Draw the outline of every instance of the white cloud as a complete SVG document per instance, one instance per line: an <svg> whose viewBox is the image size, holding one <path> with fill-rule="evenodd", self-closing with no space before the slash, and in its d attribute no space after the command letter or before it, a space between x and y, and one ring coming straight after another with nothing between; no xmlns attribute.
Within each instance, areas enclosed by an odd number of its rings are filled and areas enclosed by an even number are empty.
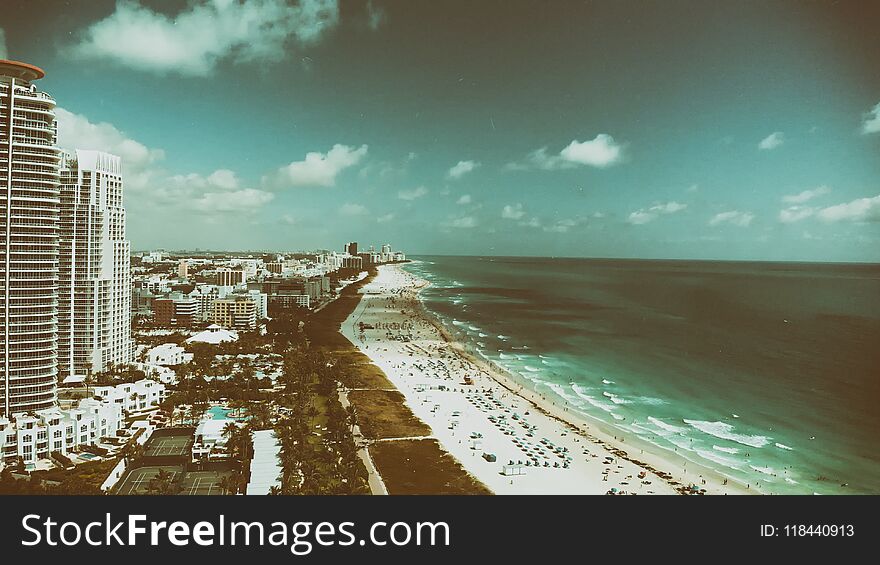
<svg viewBox="0 0 880 565"><path fill-rule="evenodd" d="M464 216L466 217L457 218L452 221L449 225L455 228L469 229L477 226L477 220L472 216Z"/></svg>
<svg viewBox="0 0 880 565"><path fill-rule="evenodd" d="M862 132L865 134L880 133L880 101L877 105L863 116Z"/></svg>
<svg viewBox="0 0 880 565"><path fill-rule="evenodd" d="M785 141L783 132L775 132L762 139L758 145L759 149L764 150L771 150L776 148L782 145Z"/></svg>
<svg viewBox="0 0 880 565"><path fill-rule="evenodd" d="M545 146L530 153L522 163L512 162L504 166L504 170L510 171L523 170L534 168L545 170L554 170L571 168L582 165L604 168L620 163L623 159L623 144L617 143L609 134L598 134L594 139L582 142L574 140L557 155L550 155Z"/></svg>
<svg viewBox="0 0 880 565"><path fill-rule="evenodd" d="M278 169L272 176L264 179L264 183L277 187L300 186L316 186L329 187L335 185L337 175L347 168L354 166L367 154L368 146L364 145L356 149L345 145L335 144L331 150L326 153L314 152L308 152L303 161L295 161Z"/></svg>
<svg viewBox="0 0 880 565"><path fill-rule="evenodd" d="M626 221L637 226L643 224L653 221L662 215L674 214L687 208L687 205L673 201L665 203L656 204L648 208L643 208L630 213Z"/></svg>
<svg viewBox="0 0 880 565"><path fill-rule="evenodd" d="M570 229L580 224L580 222L576 220L572 219L563 219L558 221L551 225L544 227L544 231L554 233L566 233L570 231Z"/></svg>
<svg viewBox="0 0 880 565"><path fill-rule="evenodd" d="M245 212L257 209L274 199L273 193L251 188L228 192L206 192L199 197L191 201L191 207L198 211L210 213L217 212Z"/></svg>
<svg viewBox="0 0 880 565"><path fill-rule="evenodd" d="M369 213L367 208L360 204L350 203L346 203L340 208L339 213L344 216L355 216L364 215Z"/></svg>
<svg viewBox="0 0 880 565"><path fill-rule="evenodd" d="M782 201L791 204L802 204L819 196L827 194L830 192L830 188L824 185L810 190L805 190L797 194L783 196Z"/></svg>
<svg viewBox="0 0 880 565"><path fill-rule="evenodd" d="M146 186L153 174L150 167L163 159L165 155L163 150L149 147L127 136L113 125L106 122L92 123L85 116L73 113L59 106L55 111L58 130L58 144L61 149L72 153L75 149L98 150L121 156L126 188L140 189Z"/></svg>
<svg viewBox="0 0 880 565"><path fill-rule="evenodd" d="M393 220L395 216L393 213L389 213L384 215L377 218L377 223L385 223L389 222Z"/></svg>
<svg viewBox="0 0 880 565"><path fill-rule="evenodd" d="M471 195L467 194L464 195L463 195L457 200L457 204L462 205L466 205L471 203L472 199Z"/></svg>
<svg viewBox="0 0 880 565"><path fill-rule="evenodd" d="M505 205L502 210L501 214L502 218L507 219L518 220L524 217L526 213L523 208L522 204L518 203L514 205Z"/></svg>
<svg viewBox="0 0 880 565"><path fill-rule="evenodd" d="M430 192L425 186L420 186L416 188L409 190L402 190L398 192L398 198L402 200L412 201L425 196Z"/></svg>
<svg viewBox="0 0 880 565"><path fill-rule="evenodd" d="M602 168L617 164L622 159L622 147L614 141L612 136L605 134L599 134L593 140L582 142L575 140L560 152L560 156L567 161L579 164Z"/></svg>
<svg viewBox="0 0 880 565"><path fill-rule="evenodd" d="M754 214L750 212L732 211L728 211L726 212L718 213L709 220L709 226L717 226L723 224L728 224L740 227L748 227L754 218Z"/></svg>
<svg viewBox="0 0 880 565"><path fill-rule="evenodd" d="M780 211L779 216L779 220L784 223L794 223L810 217L814 215L816 209L811 207L795 206L791 206Z"/></svg>
<svg viewBox="0 0 880 565"><path fill-rule="evenodd" d="M70 49L73 54L81 59L105 59L138 70L194 76L208 76L220 61L228 59L236 63L279 61L286 57L291 39L303 44L316 42L330 29L337 25L339 18L338 0L301 0L292 6L284 0L251 0L244 2L225 0L193 0L184 11L172 16L156 12L131 0L118 0L114 12L106 18L93 24L83 32L79 42Z"/></svg>
<svg viewBox="0 0 880 565"><path fill-rule="evenodd" d="M169 207L173 210L190 210L207 215L209 220L218 220L217 215L225 213L244 214L252 214L274 199L276 195L267 191L243 186L235 172L227 169L219 169L206 176L195 173L166 176L162 171L154 171L150 173L149 190L138 193L136 208L146 214L153 213L160 214L153 220L159 222L166 221L165 216Z"/></svg>
<svg viewBox="0 0 880 565"><path fill-rule="evenodd" d="M218 169L205 176L195 173L170 175L159 167L165 156L164 150L149 147L127 135L112 124L105 122L93 123L84 116L73 113L63 108L56 108L59 147L69 152L79 149L104 151L121 157L122 161L126 200L135 204L130 210L137 208L147 218L146 223L162 224L167 207L201 213L210 216L226 213L252 214L275 198L273 194L259 189L244 187L236 173L228 169ZM149 216L156 212L161 215L154 217Z"/></svg>
<svg viewBox="0 0 880 565"><path fill-rule="evenodd" d="M220 169L215 171L206 177L193 173L185 175L177 175L171 176L169 180L173 183L179 186L189 186L194 188L203 189L214 188L212 189L233 190L239 188L240 184L235 172L227 169Z"/></svg>
<svg viewBox="0 0 880 565"><path fill-rule="evenodd" d="M8 53L7 46L5 38L5 32L3 28L0 28L0 59L8 59Z"/></svg>
<svg viewBox="0 0 880 565"><path fill-rule="evenodd" d="M856 199L850 202L824 208L817 212L817 216L822 220L828 222L850 221L855 222L871 222L880 221L880 195L873 197Z"/></svg>
<svg viewBox="0 0 880 565"><path fill-rule="evenodd" d="M449 169L447 176L452 179L459 179L466 174L472 171L476 168L480 166L480 163L470 160L466 161L460 161L454 166Z"/></svg>

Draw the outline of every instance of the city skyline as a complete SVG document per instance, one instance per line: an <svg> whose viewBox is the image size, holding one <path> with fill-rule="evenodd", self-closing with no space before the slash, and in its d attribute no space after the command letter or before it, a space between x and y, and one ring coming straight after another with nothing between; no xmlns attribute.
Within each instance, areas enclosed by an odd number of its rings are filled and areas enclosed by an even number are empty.
<svg viewBox="0 0 880 565"><path fill-rule="evenodd" d="M880 252L880 80L870 67L880 42L853 6L705 6L684 2L640 5L637 17L628 5L559 5L551 11L532 3L418 4L408 11L398 2L305 1L295 5L269 0L242 5L223 2L90 2L62 18L34 19L28 10L51 11L52 2L13 3L0 25L0 56L35 64L48 71L40 86L58 98L59 146L106 151L123 157L130 238L134 248L334 249L336 240L398 241L412 254L531 255L643 258L877 262Z"/></svg>

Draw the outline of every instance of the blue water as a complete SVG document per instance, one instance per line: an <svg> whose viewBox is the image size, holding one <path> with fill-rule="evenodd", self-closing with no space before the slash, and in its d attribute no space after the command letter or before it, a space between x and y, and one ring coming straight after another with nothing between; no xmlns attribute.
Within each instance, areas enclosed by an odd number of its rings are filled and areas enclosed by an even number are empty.
<svg viewBox="0 0 880 565"><path fill-rule="evenodd" d="M482 355L516 375L526 384L626 437L633 436L765 491L776 493L880 493L880 451L877 437L880 421L880 266L860 265L453 257L420 257L404 268L433 283L422 295L426 306Z"/></svg>
<svg viewBox="0 0 880 565"><path fill-rule="evenodd" d="M232 415L232 410L218 406L211 406L206 412L212 417L210 418L216 420L229 419L233 419Z"/></svg>

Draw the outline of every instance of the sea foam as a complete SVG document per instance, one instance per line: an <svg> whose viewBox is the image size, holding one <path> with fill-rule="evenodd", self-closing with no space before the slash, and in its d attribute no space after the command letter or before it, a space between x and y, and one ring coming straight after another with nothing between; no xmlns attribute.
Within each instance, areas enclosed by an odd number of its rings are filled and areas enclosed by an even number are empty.
<svg viewBox="0 0 880 565"><path fill-rule="evenodd" d="M662 421L654 417L649 416L647 419L649 422L658 428L667 432L678 434L684 434L687 432L687 428L679 427Z"/></svg>
<svg viewBox="0 0 880 565"><path fill-rule="evenodd" d="M717 421L713 422L705 421L684 419L683 421L698 430L704 433L720 439L724 439L745 445L757 448L761 448L768 444L771 440L767 436L755 435L750 435L735 433L733 426L724 422Z"/></svg>

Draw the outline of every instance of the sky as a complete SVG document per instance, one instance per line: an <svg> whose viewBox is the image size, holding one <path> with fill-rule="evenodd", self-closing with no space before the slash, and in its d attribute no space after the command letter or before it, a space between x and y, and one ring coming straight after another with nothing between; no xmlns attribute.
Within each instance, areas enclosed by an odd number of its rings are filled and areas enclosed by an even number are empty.
<svg viewBox="0 0 880 565"><path fill-rule="evenodd" d="M366 1L302 0L76 1L4 0L0 16L0 57L28 62L47 70L38 86L56 98L60 145L64 148L99 149L123 156L128 235L134 249L341 250L345 241L392 245L411 254L512 255L701 259L880 262L880 14L865 2L503 1L372 0Z"/></svg>

